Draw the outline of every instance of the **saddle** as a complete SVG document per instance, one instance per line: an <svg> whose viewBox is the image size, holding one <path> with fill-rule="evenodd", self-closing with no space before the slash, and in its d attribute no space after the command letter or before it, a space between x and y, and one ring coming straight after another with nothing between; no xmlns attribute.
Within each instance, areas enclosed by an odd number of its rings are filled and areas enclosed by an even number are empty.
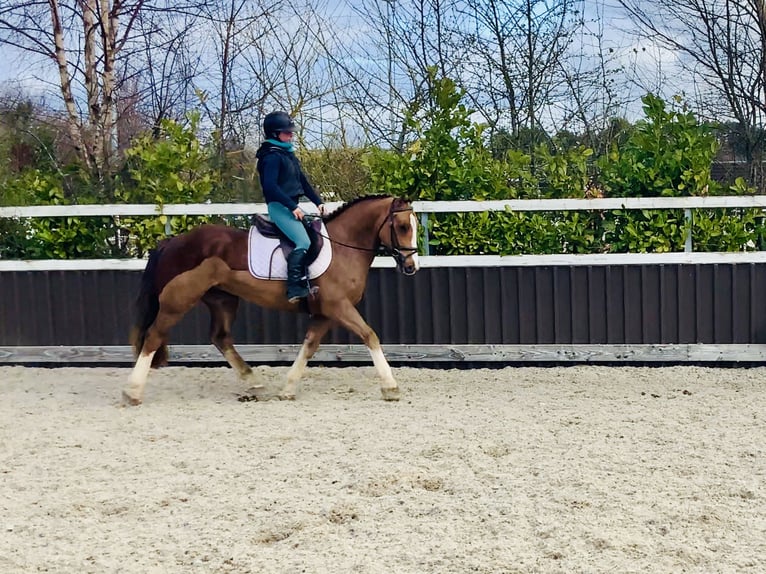
<svg viewBox="0 0 766 574"><path fill-rule="evenodd" d="M280 247L285 258L295 249L294 243L288 238L284 234L275 223L263 216L255 213L251 218L251 223L263 237L275 239L279 239ZM315 217L304 219L304 225L308 233L309 239L311 244L307 254L305 263L307 266L314 262L322 249L324 238L321 233L322 223L321 218Z"/></svg>
<svg viewBox="0 0 766 574"><path fill-rule="evenodd" d="M287 280L287 255L295 249L294 244L282 234L270 220L259 216L253 216L248 234L248 251L247 255L248 269L254 278L269 280ZM326 271L330 265L332 258L332 243L327 236L327 231L324 222L321 218L313 218L305 222L311 242L307 255L306 265L309 279L316 279Z"/></svg>

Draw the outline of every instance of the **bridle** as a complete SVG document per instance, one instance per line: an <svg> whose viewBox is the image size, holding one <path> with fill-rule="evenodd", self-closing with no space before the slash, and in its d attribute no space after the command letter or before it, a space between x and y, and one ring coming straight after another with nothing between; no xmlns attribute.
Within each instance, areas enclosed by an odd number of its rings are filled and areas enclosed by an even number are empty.
<svg viewBox="0 0 766 574"><path fill-rule="evenodd" d="M393 257L399 269L403 268L406 259L418 251L417 247L402 247L399 243L398 239L394 230L394 220L396 213L413 212L413 208L410 206L394 209L394 202L392 202L387 216L381 223L375 235L377 246L370 248L352 245L333 239L327 235L320 234L323 238L328 240L332 243L353 249L383 255L389 255ZM381 232L387 223L389 224L390 236L390 245L385 245L380 239ZM312 218L317 217L308 214L304 217Z"/></svg>
<svg viewBox="0 0 766 574"><path fill-rule="evenodd" d="M396 213L414 212L411 206L395 209L393 201L388 215L377 230L376 237L379 239L381 231L386 223L389 223L390 237L390 246L385 245L381 240L376 250L379 254L392 256L396 262L398 268L402 271L406 259L418 251L417 246L413 247L402 247L399 243L396 233L394 231L394 218Z"/></svg>

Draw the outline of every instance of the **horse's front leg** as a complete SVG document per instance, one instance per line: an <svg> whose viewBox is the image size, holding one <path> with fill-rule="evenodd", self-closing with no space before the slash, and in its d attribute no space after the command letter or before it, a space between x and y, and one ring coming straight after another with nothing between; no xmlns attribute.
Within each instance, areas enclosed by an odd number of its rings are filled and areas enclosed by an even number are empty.
<svg viewBox="0 0 766 574"><path fill-rule="evenodd" d="M285 400L294 400L296 396L297 385L304 372L309 359L313 356L319 346L322 338L326 333L332 324L331 320L323 316L314 316L311 320L305 336L303 344L298 355L287 374L287 382L279 394L279 398Z"/></svg>
<svg viewBox="0 0 766 574"><path fill-rule="evenodd" d="M360 337L370 353L374 365L381 380L380 386L383 399L387 401L398 401L400 397L400 391L389 364L384 355L377 335L365 321L354 306L348 301L342 308L341 312L336 318L339 323Z"/></svg>

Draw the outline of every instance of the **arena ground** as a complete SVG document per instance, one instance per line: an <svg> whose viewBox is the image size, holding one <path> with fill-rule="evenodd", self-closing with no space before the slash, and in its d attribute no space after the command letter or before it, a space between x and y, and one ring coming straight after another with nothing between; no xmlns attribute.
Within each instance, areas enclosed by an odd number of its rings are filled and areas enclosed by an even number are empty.
<svg viewBox="0 0 766 574"><path fill-rule="evenodd" d="M238 402L243 391L228 368L171 367L151 372L143 406L121 407L119 399L129 371L124 368L58 368L0 367L0 573L365 573L697 573L766 572L766 368L720 369L696 367L575 367L450 370L394 368L404 395L399 404L382 402L373 367L309 367L296 402ZM285 377L287 367L257 367L257 374L272 389Z"/></svg>

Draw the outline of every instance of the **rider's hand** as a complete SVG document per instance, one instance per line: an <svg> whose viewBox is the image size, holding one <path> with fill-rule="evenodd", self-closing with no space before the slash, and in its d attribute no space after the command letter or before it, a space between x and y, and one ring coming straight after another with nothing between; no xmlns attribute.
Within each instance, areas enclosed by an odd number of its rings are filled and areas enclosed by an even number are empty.
<svg viewBox="0 0 766 574"><path fill-rule="evenodd" d="M292 212L296 219L298 220L302 220L304 216L304 213L300 207L296 207Z"/></svg>

